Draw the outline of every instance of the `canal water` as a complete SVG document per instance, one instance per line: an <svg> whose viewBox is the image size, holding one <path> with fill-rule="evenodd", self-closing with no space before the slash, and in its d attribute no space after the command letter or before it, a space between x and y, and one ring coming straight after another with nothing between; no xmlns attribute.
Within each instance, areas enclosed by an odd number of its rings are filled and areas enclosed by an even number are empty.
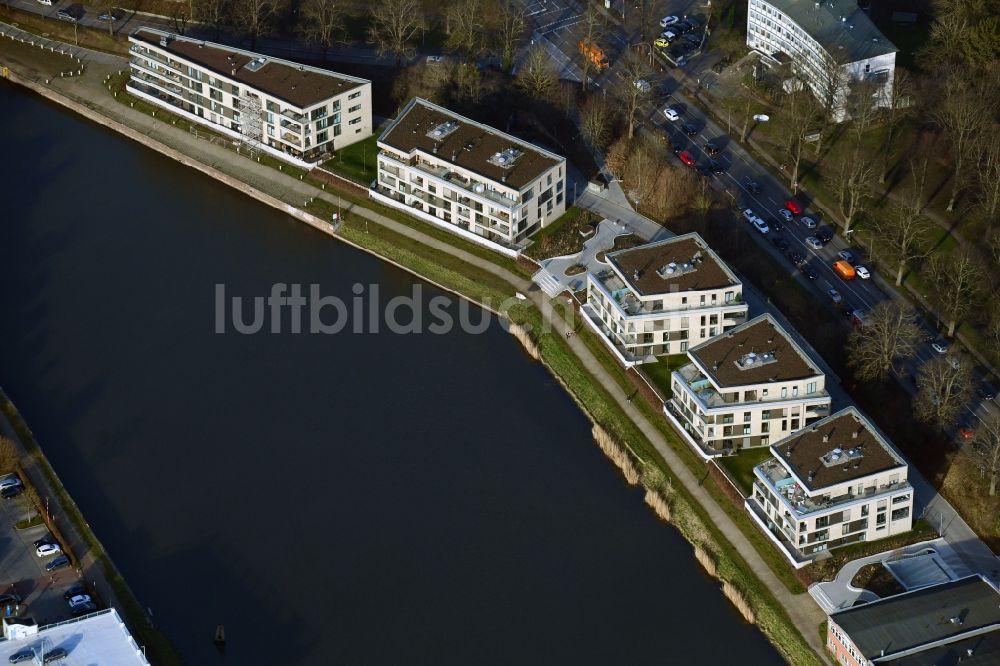
<svg viewBox="0 0 1000 666"><path fill-rule="evenodd" d="M494 322L484 331L402 335L391 333L290 334L288 318L255 334L216 333L216 284L247 301L243 319L250 321L252 296L267 296L275 283L319 285L323 294L352 302L354 285L379 285L381 300L412 293L415 278L19 89L0 81L0 185L4 194L0 246L0 382L21 409L55 468L141 601L190 664L521 664L782 663L760 632L742 622L693 560L691 548L673 529L660 524L591 441L588 422L558 384ZM225 624L229 649L220 657L211 642L216 625ZM422 284L425 300L442 293Z"/></svg>

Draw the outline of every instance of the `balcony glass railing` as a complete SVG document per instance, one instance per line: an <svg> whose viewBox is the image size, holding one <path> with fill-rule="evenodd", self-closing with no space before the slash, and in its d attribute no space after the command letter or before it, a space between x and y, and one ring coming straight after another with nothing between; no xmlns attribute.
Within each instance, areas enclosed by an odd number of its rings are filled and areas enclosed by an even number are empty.
<svg viewBox="0 0 1000 666"><path fill-rule="evenodd" d="M861 494L850 492L836 496L829 495L809 496L796 480L776 458L771 458L755 468L756 476L768 485L775 495L780 498L787 509L798 517L819 511L827 511L848 503L864 499L869 499L911 487L906 480L866 487Z"/></svg>
<svg viewBox="0 0 1000 666"><path fill-rule="evenodd" d="M477 197L486 199L506 209L510 209L519 206L520 202L505 196L496 191L490 189L485 183L478 183L461 175L444 165L436 165L416 159L402 160L388 152L382 150L380 154L387 162L391 162L408 167L412 167L464 192L471 197ZM478 191L476 187L480 187L483 191Z"/></svg>

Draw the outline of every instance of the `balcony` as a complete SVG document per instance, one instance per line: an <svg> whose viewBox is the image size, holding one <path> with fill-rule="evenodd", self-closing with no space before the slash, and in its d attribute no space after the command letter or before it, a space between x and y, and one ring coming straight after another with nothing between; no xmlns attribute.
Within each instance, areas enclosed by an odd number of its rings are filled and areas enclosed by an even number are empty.
<svg viewBox="0 0 1000 666"><path fill-rule="evenodd" d="M303 125L306 119L306 116L293 111L290 109L285 109L279 114L283 117L299 125Z"/></svg>
<svg viewBox="0 0 1000 666"><path fill-rule="evenodd" d="M612 270L608 269L592 275L608 297L616 303L626 316L639 316L656 315L667 316L673 313L693 311L716 311L720 309L746 306L740 296L730 301L679 305L666 308L654 308L651 301L643 301L636 297L632 289ZM725 321L731 323L739 323L746 319L745 311L740 317L726 317ZM709 325L720 326L723 324L717 323Z"/></svg>
<svg viewBox="0 0 1000 666"><path fill-rule="evenodd" d="M181 86L170 83L148 73L140 71L133 71L131 74L133 80L137 79L148 85L161 89L179 97L183 95L184 90Z"/></svg>
<svg viewBox="0 0 1000 666"><path fill-rule="evenodd" d="M785 506L794 516L799 517L821 511L830 511L842 505L859 500L868 499L898 491L910 487L909 483L905 481L866 487L861 494L850 492L836 496L826 494L818 496L809 496L806 491L776 458L771 458L755 468L755 474L766 486L765 490L768 490L781 499Z"/></svg>
<svg viewBox="0 0 1000 666"><path fill-rule="evenodd" d="M720 394L708 379L694 363L689 363L676 371L690 391L708 409L727 407L736 407L742 405L766 405L770 403L800 403L805 401L822 400L829 401L830 397L827 391L823 390L792 397L781 397L780 393L774 396L763 396L758 392L755 399L747 400L730 397L734 394L743 395L744 391L735 391L729 394ZM805 405L806 417L816 417L830 415L830 405L827 401L825 404L811 405ZM773 415L769 413L767 418L784 418L784 414Z"/></svg>
<svg viewBox="0 0 1000 666"><path fill-rule="evenodd" d="M520 205L520 201L506 197L493 190L489 189L484 183L479 183L463 176L444 165L437 165L415 158L404 161L384 150L379 153L387 163L391 162L401 166L414 168L466 193L473 198L481 198L492 202L509 211ZM478 186L483 191L477 191Z"/></svg>

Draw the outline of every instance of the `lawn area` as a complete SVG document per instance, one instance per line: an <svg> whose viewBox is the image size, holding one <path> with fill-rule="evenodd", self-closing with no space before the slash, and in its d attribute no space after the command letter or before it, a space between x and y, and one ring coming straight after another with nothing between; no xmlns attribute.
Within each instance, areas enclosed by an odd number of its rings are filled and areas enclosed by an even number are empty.
<svg viewBox="0 0 1000 666"><path fill-rule="evenodd" d="M637 367L659 391L665 400L672 397L671 380L671 373L678 368L686 364L689 360L685 354L677 354L660 358L656 363L647 363Z"/></svg>
<svg viewBox="0 0 1000 666"><path fill-rule="evenodd" d="M376 178L377 173L378 135L374 134L368 138L335 151L335 156L321 165L323 168L343 176L366 187Z"/></svg>
<svg viewBox="0 0 1000 666"><path fill-rule="evenodd" d="M742 449L737 455L718 458L717 462L726 470L737 483L746 496L750 496L754 477L753 469L772 455L769 447L756 447L758 448Z"/></svg>

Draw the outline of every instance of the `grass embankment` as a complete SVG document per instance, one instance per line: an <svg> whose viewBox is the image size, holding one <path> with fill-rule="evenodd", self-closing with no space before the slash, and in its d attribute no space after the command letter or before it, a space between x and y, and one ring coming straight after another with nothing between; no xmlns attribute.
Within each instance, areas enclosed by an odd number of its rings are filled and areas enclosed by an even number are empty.
<svg viewBox="0 0 1000 666"><path fill-rule="evenodd" d="M749 495L752 490L753 481L755 477L753 472L754 468L772 455L769 447L758 447L760 448L742 449L738 455L722 457L719 462L727 471L737 484L745 495Z"/></svg>
<svg viewBox="0 0 1000 666"><path fill-rule="evenodd" d="M377 156L379 151L377 143L380 132L366 139L336 150L333 158L320 165L325 169L343 176L365 187L377 177Z"/></svg>
<svg viewBox="0 0 1000 666"><path fill-rule="evenodd" d="M121 610L138 643L144 646L151 662L158 665L182 664L180 657L167 637L149 623L148 617L98 539L90 528L79 509L66 490L45 456L39 444L16 408L6 395L0 389L0 410L11 424L18 437L24 446L31 461L36 464L57 496L57 505L81 535L95 560L101 568L107 581L121 605Z"/></svg>
<svg viewBox="0 0 1000 666"><path fill-rule="evenodd" d="M639 365L641 371L656 388L664 400L669 400L672 396L671 376L673 371L689 362L688 357L682 353L659 358L658 362Z"/></svg>

